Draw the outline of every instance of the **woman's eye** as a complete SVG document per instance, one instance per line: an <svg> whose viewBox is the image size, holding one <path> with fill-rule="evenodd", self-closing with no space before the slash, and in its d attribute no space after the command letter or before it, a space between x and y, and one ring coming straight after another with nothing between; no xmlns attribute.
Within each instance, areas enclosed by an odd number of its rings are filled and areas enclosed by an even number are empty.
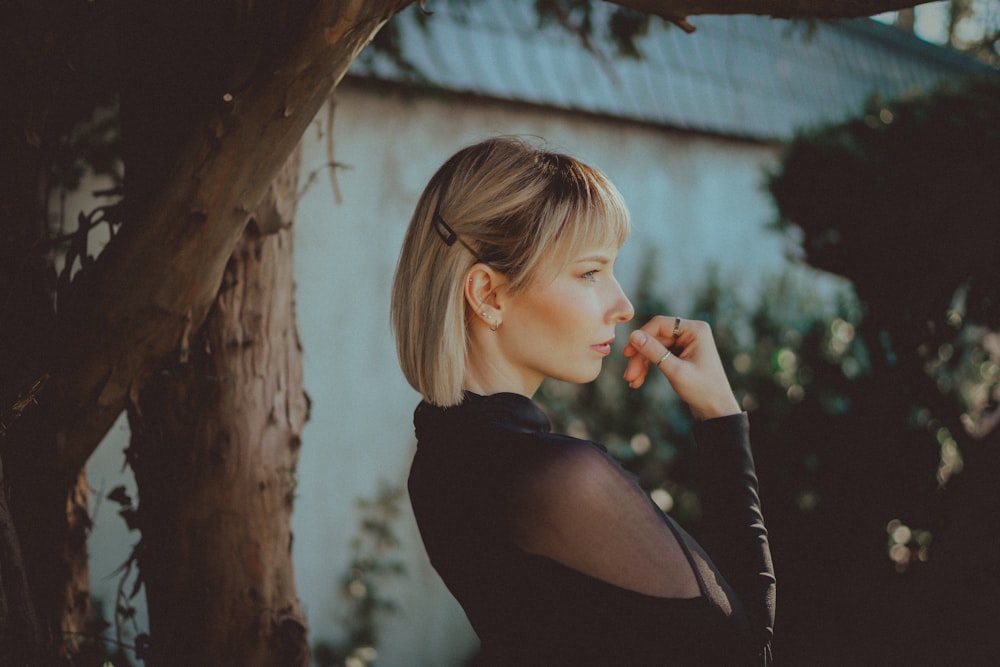
<svg viewBox="0 0 1000 667"><path fill-rule="evenodd" d="M597 270L593 270L585 273L581 276L584 280L592 282L596 281L596 275L598 272Z"/></svg>

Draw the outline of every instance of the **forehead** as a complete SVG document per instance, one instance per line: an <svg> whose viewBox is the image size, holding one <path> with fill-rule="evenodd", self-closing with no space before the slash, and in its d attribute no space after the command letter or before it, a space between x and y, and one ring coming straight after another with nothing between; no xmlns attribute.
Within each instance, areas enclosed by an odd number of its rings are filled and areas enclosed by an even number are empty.
<svg viewBox="0 0 1000 667"><path fill-rule="evenodd" d="M600 263L605 264L614 262L617 257L620 247L617 243L606 243L602 244L587 245L580 248L575 252L567 254L563 263L569 264Z"/></svg>
<svg viewBox="0 0 1000 667"><path fill-rule="evenodd" d="M565 270L586 264L614 264L621 246L617 240L609 239L601 239L593 241L576 244L572 247L564 247L546 254L539 263L536 274L543 282L552 280Z"/></svg>
<svg viewBox="0 0 1000 667"><path fill-rule="evenodd" d="M584 213L578 217L570 230L559 240L554 243L551 254L563 262L572 261L581 256L598 252L615 254L628 238L629 226L627 217L615 211L595 215L594 212Z"/></svg>
<svg viewBox="0 0 1000 667"><path fill-rule="evenodd" d="M587 250L600 249L615 254L628 237L630 229L628 209L614 186L602 178L595 178L589 188L578 196L561 198L556 201L549 201L537 211L529 233L520 238L518 253L526 260L511 274L515 290L560 270Z"/></svg>

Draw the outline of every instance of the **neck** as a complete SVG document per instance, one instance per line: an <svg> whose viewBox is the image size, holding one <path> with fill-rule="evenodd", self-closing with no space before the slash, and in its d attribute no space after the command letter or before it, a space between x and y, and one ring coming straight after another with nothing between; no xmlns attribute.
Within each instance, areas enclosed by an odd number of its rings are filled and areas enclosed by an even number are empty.
<svg viewBox="0 0 1000 667"><path fill-rule="evenodd" d="M499 393L516 393L531 398L539 388L544 377L523 377L508 363L497 345L495 337L477 340L473 336L466 358L463 389L483 396Z"/></svg>

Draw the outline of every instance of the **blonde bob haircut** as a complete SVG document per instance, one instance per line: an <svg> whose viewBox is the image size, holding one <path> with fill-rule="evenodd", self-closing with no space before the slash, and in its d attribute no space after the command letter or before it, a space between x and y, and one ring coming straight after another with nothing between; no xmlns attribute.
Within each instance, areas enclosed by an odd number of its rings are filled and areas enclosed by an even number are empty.
<svg viewBox="0 0 1000 667"><path fill-rule="evenodd" d="M467 351L470 312L464 299L463 283L470 268L482 261L505 276L512 294L525 289L545 271L556 269L588 244L621 246L629 235L629 213L617 188L599 171L567 155L545 151L520 138L497 137L464 148L448 159L432 178L421 195L407 230L395 272L391 300L391 321L401 368L409 383L431 404L445 407L461 403Z"/></svg>

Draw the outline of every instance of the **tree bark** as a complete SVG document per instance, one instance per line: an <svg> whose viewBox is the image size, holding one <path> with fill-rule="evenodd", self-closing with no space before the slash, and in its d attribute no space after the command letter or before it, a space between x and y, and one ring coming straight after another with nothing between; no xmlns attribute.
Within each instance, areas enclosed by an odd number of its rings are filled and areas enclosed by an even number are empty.
<svg viewBox="0 0 1000 667"><path fill-rule="evenodd" d="M22 311L10 312L11 296L23 296L3 280L3 359L28 360L28 367L0 380L4 383L50 375L45 391L3 436L2 451L12 514L42 632L43 652L51 656L75 653L74 639L85 632L90 610L86 541L89 519L84 465L129 400L136 402L141 389L168 361L181 359L212 305L228 261L255 207L330 92L358 53L391 15L412 0L315 0L301 39L291 41L273 62L232 95L206 101L202 120L189 133L170 170L138 218L128 220L97 260L75 277L69 289L59 294L58 318L44 333L24 335L25 326L14 326ZM19 149L0 156L5 164L9 156L45 154L24 143L25 136L45 149L53 137L31 125L4 129L2 146L20 141ZM0 205L5 239L15 234L23 218ZM34 289L32 306L51 314L47 291ZM36 266L38 247L22 243L29 257L17 260L19 266ZM0 103L4 118L20 124L34 120L13 115ZM23 172L26 162L15 160L6 168L7 175ZM45 343L45 355L28 356L23 352ZM18 390L3 384L5 398ZM57 112L62 99L47 100ZM28 642L27 633L18 633L18 641Z"/></svg>
<svg viewBox="0 0 1000 667"><path fill-rule="evenodd" d="M246 229L228 263L219 293L205 324L191 338L187 361L172 364L153 377L130 412L133 437L128 453L139 486L138 522L143 535L136 553L149 609L151 645L150 665L289 666L309 664L307 625L296 595L291 550L291 518L301 431L309 409L302 383L302 354L295 320L293 290L292 232L288 224L273 224L283 219L290 223L288 200L295 201L295 178L283 182L288 197L269 198L271 213L260 213ZM288 167L296 173L298 160Z"/></svg>
<svg viewBox="0 0 1000 667"><path fill-rule="evenodd" d="M27 574L20 547L20 543L4 492L0 492L0 664L32 664L40 659L39 651L42 647L42 632L30 593ZM0 460L0 489L3 489L3 468Z"/></svg>
<svg viewBox="0 0 1000 667"><path fill-rule="evenodd" d="M290 46L286 56L242 91L208 103L217 108L181 152L171 172L139 219L129 221L107 246L93 272L73 285L72 310L66 314L67 363L58 369L37 414L58 422L59 463L67 470L77 469L84 463L125 406L126 400L140 390L156 367L168 358L180 356L190 335L199 328L216 296L228 258L266 189L339 79L375 32L407 1L317 0L303 38Z"/></svg>

